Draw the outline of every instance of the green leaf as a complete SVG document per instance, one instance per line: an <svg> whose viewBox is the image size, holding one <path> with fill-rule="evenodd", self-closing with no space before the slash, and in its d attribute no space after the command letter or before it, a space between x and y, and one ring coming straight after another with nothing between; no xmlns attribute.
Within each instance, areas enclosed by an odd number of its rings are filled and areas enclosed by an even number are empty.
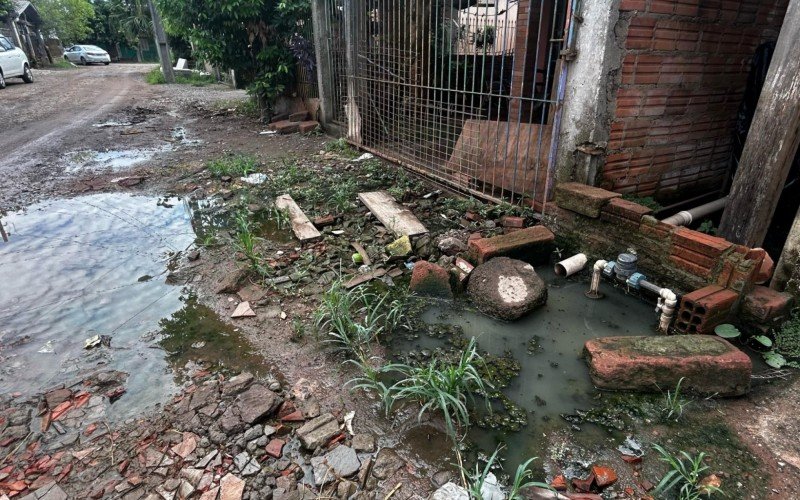
<svg viewBox="0 0 800 500"><path fill-rule="evenodd" d="M773 342L772 341L769 337L762 335L757 335L759 336L754 336L753 339L765 347L769 348L773 346Z"/></svg>
<svg viewBox="0 0 800 500"><path fill-rule="evenodd" d="M740 330L732 324L720 324L714 330L717 335L723 338L727 339L731 339L738 338L741 334Z"/></svg>
<svg viewBox="0 0 800 500"><path fill-rule="evenodd" d="M766 364L773 368L779 369L783 367L787 364L787 360L780 354L773 351L770 351L763 354L763 357Z"/></svg>

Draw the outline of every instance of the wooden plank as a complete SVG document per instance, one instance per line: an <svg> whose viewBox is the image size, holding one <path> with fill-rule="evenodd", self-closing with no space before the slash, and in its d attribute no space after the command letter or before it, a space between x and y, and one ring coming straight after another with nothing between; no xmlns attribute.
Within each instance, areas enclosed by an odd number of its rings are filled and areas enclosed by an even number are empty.
<svg viewBox="0 0 800 500"><path fill-rule="evenodd" d="M364 203L380 222L398 236L408 235L409 236L415 236L428 233L428 231L425 227L414 215L410 210L397 203L391 195L385 191L358 193L359 199Z"/></svg>
<svg viewBox="0 0 800 500"><path fill-rule="evenodd" d="M720 235L732 242L751 247L759 247L764 241L800 142L800 42L800 0L790 0L774 52L736 172L725 210L719 226Z"/></svg>
<svg viewBox="0 0 800 500"><path fill-rule="evenodd" d="M321 234L303 212L290 195L287 194L276 197L275 203L277 208L288 212L292 226L292 229L297 238L302 242L307 242L316 240L321 238Z"/></svg>
<svg viewBox="0 0 800 500"><path fill-rule="evenodd" d="M380 268L371 272L359 275L355 277L350 280L344 285L346 289L350 289L362 284L370 281L377 278L381 277L386 274L386 269Z"/></svg>

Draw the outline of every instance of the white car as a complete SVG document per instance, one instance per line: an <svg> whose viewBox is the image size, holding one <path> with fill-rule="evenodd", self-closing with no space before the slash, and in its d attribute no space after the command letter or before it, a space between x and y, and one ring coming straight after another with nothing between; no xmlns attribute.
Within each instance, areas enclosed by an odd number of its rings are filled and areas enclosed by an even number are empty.
<svg viewBox="0 0 800 500"><path fill-rule="evenodd" d="M33 76L27 56L22 50L18 48L5 37L0 36L0 89L6 88L6 79L11 78L18 77L22 78L25 83L33 83Z"/></svg>
<svg viewBox="0 0 800 500"><path fill-rule="evenodd" d="M86 65L94 63L101 63L108 65L111 60L108 52L99 47L92 45L75 45L65 50L64 54L64 58L71 62Z"/></svg>

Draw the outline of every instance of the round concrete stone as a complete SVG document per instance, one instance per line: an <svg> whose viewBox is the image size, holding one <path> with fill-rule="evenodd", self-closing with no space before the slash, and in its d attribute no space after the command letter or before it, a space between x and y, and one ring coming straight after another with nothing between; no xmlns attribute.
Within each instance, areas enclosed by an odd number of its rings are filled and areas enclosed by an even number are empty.
<svg viewBox="0 0 800 500"><path fill-rule="evenodd" d="M515 320L529 313L547 302L547 287L545 283L536 273L531 265L525 262L504 257L496 257L475 268L470 277L467 290L471 299L480 311L488 315L505 320Z"/></svg>

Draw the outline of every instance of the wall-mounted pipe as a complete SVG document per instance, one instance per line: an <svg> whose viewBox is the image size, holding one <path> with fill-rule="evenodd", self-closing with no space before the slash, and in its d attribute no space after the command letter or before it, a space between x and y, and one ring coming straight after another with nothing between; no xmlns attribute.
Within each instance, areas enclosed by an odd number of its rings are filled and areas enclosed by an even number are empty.
<svg viewBox="0 0 800 500"><path fill-rule="evenodd" d="M554 271L557 276L566 277L570 276L582 270L585 266L588 260L587 256L581 252L575 255L559 262L555 266Z"/></svg>
<svg viewBox="0 0 800 500"><path fill-rule="evenodd" d="M684 226L692 223L693 221L711 214L723 209L727 201L728 197L724 197L688 210L681 211L674 215L664 219L660 222L678 226Z"/></svg>
<svg viewBox="0 0 800 500"><path fill-rule="evenodd" d="M599 299L604 296L599 292L599 288L601 279L601 275L605 267L608 263L607 261L602 259L596 261L593 267L593 271L592 275L590 288L585 294L588 298L595 299Z"/></svg>

